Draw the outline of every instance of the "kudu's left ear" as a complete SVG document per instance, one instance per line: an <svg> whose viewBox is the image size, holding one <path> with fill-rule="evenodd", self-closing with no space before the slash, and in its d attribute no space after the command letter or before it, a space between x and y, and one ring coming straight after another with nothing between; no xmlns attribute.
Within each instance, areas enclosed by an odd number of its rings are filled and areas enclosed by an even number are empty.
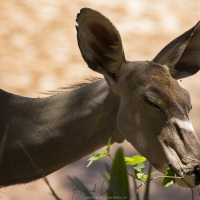
<svg viewBox="0 0 200 200"><path fill-rule="evenodd" d="M114 81L118 78L122 64L125 60L124 55L121 39L118 31L108 19L100 13L96 11L89 8L83 8L77 16L77 20L76 20L78 24L77 29L77 34L78 44L83 57L85 61L91 69L100 73L104 75L108 79Z"/></svg>
<svg viewBox="0 0 200 200"><path fill-rule="evenodd" d="M153 60L153 62L159 63L159 64L167 66L169 69L172 77L176 79L184 78L192 75L198 72L200 68L200 22L198 22L195 26L186 32L175 39L162 49L159 53Z"/></svg>

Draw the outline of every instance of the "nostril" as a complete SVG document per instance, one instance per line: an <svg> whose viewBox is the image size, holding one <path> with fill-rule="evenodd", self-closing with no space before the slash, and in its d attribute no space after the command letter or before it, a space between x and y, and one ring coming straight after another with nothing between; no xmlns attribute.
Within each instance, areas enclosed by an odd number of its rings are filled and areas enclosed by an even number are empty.
<svg viewBox="0 0 200 200"><path fill-rule="evenodd" d="M196 186L200 184L200 166L196 167L194 171L195 177L195 184Z"/></svg>

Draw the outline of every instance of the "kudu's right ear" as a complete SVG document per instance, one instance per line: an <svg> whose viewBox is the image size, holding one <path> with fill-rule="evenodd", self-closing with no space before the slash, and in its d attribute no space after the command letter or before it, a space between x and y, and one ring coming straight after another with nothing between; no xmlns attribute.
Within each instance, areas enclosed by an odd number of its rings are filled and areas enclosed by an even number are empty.
<svg viewBox="0 0 200 200"><path fill-rule="evenodd" d="M91 69L100 73L104 75L108 80L114 81L118 78L122 64L125 60L124 55L121 39L118 31L108 19L100 13L94 10L87 8L83 8L77 16L77 20L76 20L78 24L77 29L77 34L78 44L83 57L85 61Z"/></svg>
<svg viewBox="0 0 200 200"><path fill-rule="evenodd" d="M153 59L153 62L159 63L159 64L167 66L169 69L172 77L176 79L184 78L192 75L198 72L200 68L200 22L198 22L195 26L171 42L161 50L157 56Z"/></svg>

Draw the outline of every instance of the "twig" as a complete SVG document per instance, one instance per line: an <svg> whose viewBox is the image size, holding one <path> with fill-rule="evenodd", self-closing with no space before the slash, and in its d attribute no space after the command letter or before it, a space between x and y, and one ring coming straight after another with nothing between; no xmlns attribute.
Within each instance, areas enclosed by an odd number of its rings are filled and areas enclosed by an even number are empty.
<svg viewBox="0 0 200 200"><path fill-rule="evenodd" d="M42 170L38 168L36 164L30 155L21 142L18 141L19 144L26 155L28 159L36 171L42 176L45 183L46 183L52 194L52 196L54 196L56 200L62 200L56 193L51 186L47 178L44 174Z"/></svg>
<svg viewBox="0 0 200 200"><path fill-rule="evenodd" d="M135 179L146 183L148 181L146 180L140 179L133 175L127 172L127 174Z"/></svg>
<svg viewBox="0 0 200 200"><path fill-rule="evenodd" d="M46 176L44 176L43 179L45 183L46 183L50 190L52 194L52 196L54 196L56 200L62 200L55 192L51 185L50 184Z"/></svg>
<svg viewBox="0 0 200 200"><path fill-rule="evenodd" d="M143 186L148 182L152 181L156 179L163 178L171 178L178 179L182 179L182 177L170 176L161 176L153 177L148 180L140 179L129 173L127 174L129 175L137 180L144 182L138 186L136 192L139 192L139 189Z"/></svg>
<svg viewBox="0 0 200 200"><path fill-rule="evenodd" d="M199 187L197 187L198 194L200 197L200 192Z"/></svg>
<svg viewBox="0 0 200 200"><path fill-rule="evenodd" d="M191 188L192 198L192 200L194 200L194 190L195 189Z"/></svg>
<svg viewBox="0 0 200 200"><path fill-rule="evenodd" d="M109 153L106 155L113 159L115 158Z"/></svg>
<svg viewBox="0 0 200 200"><path fill-rule="evenodd" d="M158 177L153 177L148 180L143 180L144 182L140 185L138 186L137 191L138 192L140 191L138 190L148 182L152 181L156 179L163 178L171 178L178 179L182 179L182 177L170 176L156 176Z"/></svg>

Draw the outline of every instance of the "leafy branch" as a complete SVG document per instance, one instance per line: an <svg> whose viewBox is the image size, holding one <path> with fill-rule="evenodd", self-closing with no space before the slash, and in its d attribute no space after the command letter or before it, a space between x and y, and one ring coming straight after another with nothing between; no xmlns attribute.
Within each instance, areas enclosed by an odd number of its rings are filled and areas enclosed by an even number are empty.
<svg viewBox="0 0 200 200"><path fill-rule="evenodd" d="M104 152L98 152L93 154L88 160L89 162L87 166L88 167L95 161L105 157L107 156L111 158L112 158L114 157L110 154L110 150L111 138L110 138L106 146L106 151Z"/></svg>
<svg viewBox="0 0 200 200"><path fill-rule="evenodd" d="M138 155L134 155L136 156L128 157L124 157L124 161L127 167L128 166L133 166L134 174L134 175L127 172L127 174L137 180L142 181L142 182L136 189L137 193L138 192L140 188L146 184L148 182L150 182L156 179L162 179L162 181L161 182L164 187L168 187L176 183L176 179L182 179L182 178L177 176L172 168L170 167L167 168L163 176L158 176L152 177L153 175L157 173L158 172L150 172L149 174L145 174L143 171L145 168L145 164L146 158L142 156ZM102 152L97 152L92 155L88 160L89 162L87 166L88 167L94 162L107 156L114 159L114 155L113 157L110 152L110 148L111 138L110 138L106 146L106 151Z"/></svg>

